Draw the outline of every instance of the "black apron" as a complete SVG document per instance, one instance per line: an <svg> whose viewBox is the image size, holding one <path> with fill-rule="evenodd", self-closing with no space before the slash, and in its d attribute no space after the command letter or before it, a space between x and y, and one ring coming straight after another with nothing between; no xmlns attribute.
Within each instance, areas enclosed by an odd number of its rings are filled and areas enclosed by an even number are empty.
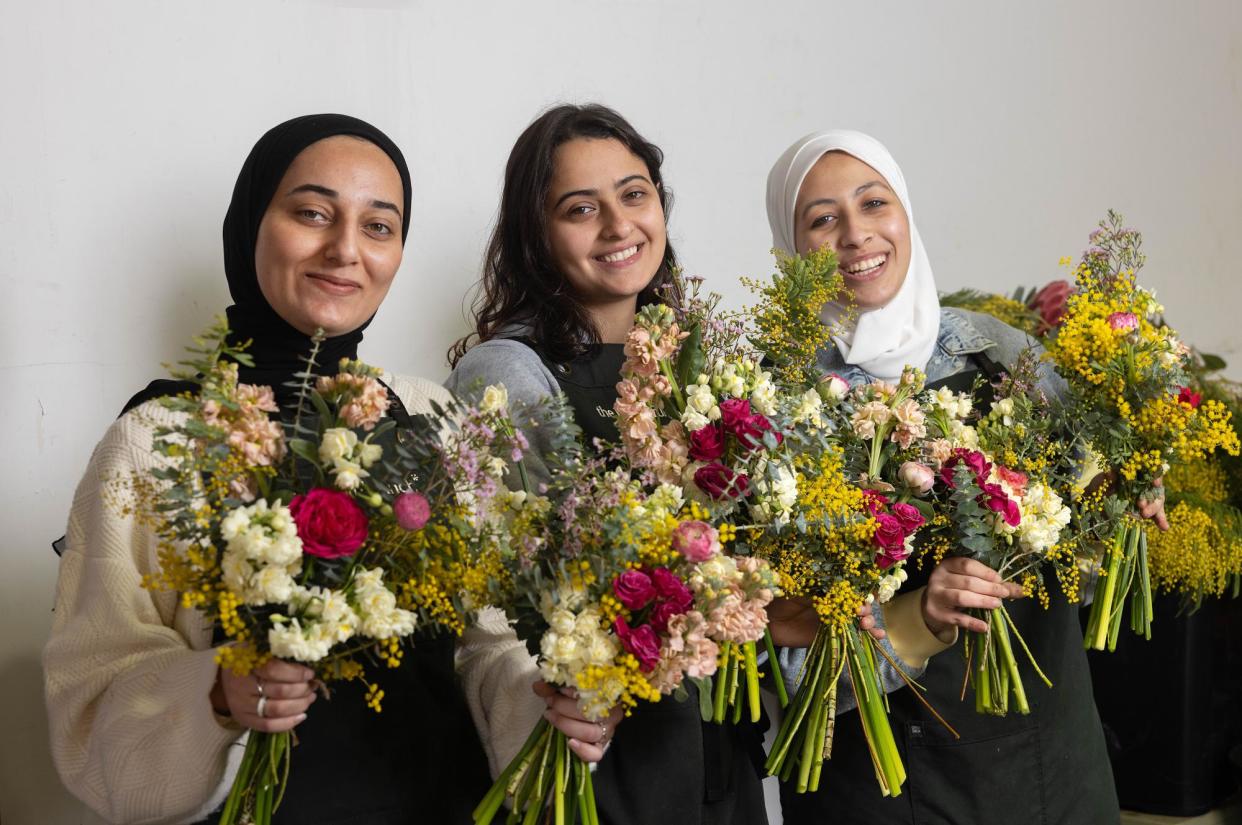
<svg viewBox="0 0 1242 825"><path fill-rule="evenodd" d="M298 744L292 749L290 773L283 802L273 817L273 825L435 825L472 822L471 811L491 786L486 759L454 668L455 636L415 634L398 668L369 667L367 677L384 690L383 711L378 714L365 704L366 687L359 681L330 683L331 698L317 700L308 711L306 720L294 729ZM390 414L401 429L415 426L399 399L390 389ZM379 441L385 448L398 430L389 430ZM201 823L207 825L218 821L218 812Z"/></svg>
<svg viewBox="0 0 1242 825"><path fill-rule="evenodd" d="M1031 709L1030 715L989 716L975 712L972 693L960 700L965 668L961 637L954 647L933 657L919 682L928 689L925 697L962 737L956 740L905 687L889 695L891 725L909 778L897 798L881 797L856 711L842 715L837 722L831 760L825 761L819 792L800 794L788 783L780 787L784 821L790 825L865 822L872 825L1102 825L1119 822L1119 808L1083 645L1077 606L1067 603L1054 576L1048 575L1050 606L1046 612L1033 597L1010 602L1005 605L1039 664L1055 686L1046 689L1020 650L1015 650ZM973 356L976 368L927 385L969 392L978 373L992 379L1001 368L981 352ZM933 566L929 563L920 568L911 564L905 590L926 585ZM978 401L991 406L991 387L984 384Z"/></svg>
<svg viewBox="0 0 1242 825"><path fill-rule="evenodd" d="M767 825L760 770L763 762L762 736L768 722L718 725L701 721L697 692L692 683L686 682L690 695L684 702L668 696L655 703L643 702L617 729L613 742L594 774L594 788L601 825ZM566 365L551 362L529 341L523 341L539 354L569 402L588 446L597 438L615 443L618 439L613 405L617 397L616 387L625 358L622 344L600 344Z"/></svg>

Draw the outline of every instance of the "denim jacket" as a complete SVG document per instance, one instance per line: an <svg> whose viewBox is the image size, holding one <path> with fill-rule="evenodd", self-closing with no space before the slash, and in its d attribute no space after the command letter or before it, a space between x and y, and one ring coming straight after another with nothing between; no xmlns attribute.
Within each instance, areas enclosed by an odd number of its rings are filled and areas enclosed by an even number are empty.
<svg viewBox="0 0 1242 825"><path fill-rule="evenodd" d="M940 327L936 345L924 369L928 383L943 379L975 367L969 355L987 350L989 356L1003 366L1011 366L1022 351L1032 346L1038 347L1037 341L1026 334L988 315L953 307L945 307L940 310ZM871 382L875 379L858 366L846 364L836 346L832 344L819 352L818 365L825 374L835 373L851 386ZM1040 371L1042 385L1060 395L1055 373L1044 364Z"/></svg>

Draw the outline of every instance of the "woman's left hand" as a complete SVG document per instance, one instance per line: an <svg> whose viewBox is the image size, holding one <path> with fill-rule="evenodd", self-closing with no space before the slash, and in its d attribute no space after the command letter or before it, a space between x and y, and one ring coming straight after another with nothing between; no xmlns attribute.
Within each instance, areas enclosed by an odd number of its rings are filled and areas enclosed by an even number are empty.
<svg viewBox="0 0 1242 825"><path fill-rule="evenodd" d="M781 647L810 648L821 625L821 620L808 597L782 598L773 599L766 608L769 619L769 631L774 644ZM887 633L881 628L877 627L870 604L863 604L858 609L859 627L877 640L883 639Z"/></svg>
<svg viewBox="0 0 1242 825"><path fill-rule="evenodd" d="M592 763L602 760L606 748L624 715L621 707L615 707L604 720L596 721L586 719L578 705L576 691L569 687L556 688L540 679L531 686L535 693L545 701L547 707L543 716L555 727L567 736L570 749L585 762Z"/></svg>
<svg viewBox="0 0 1242 825"><path fill-rule="evenodd" d="M1142 518L1154 521L1157 526L1161 531L1166 531L1170 528L1165 511L1165 500L1162 476L1154 480L1152 492L1140 497L1136 504L1139 513Z"/></svg>

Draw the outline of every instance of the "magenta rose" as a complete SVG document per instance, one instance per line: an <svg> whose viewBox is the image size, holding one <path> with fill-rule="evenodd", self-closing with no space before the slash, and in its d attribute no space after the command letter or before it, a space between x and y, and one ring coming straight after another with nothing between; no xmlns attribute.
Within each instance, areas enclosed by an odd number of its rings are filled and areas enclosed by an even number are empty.
<svg viewBox="0 0 1242 825"><path fill-rule="evenodd" d="M719 424L709 424L689 434L689 456L692 460L708 462L714 461L722 456L724 452L724 433Z"/></svg>
<svg viewBox="0 0 1242 825"><path fill-rule="evenodd" d="M875 517L877 522L877 528L873 540L880 550L877 556L877 565L882 569L886 569L896 563L905 559L909 555L904 543L906 535L898 518L890 514L880 514Z"/></svg>
<svg viewBox="0 0 1242 825"><path fill-rule="evenodd" d="M683 607L682 612L693 603L693 596L690 590L679 577L666 568L662 567L651 570L651 577L657 592L661 600L672 600Z"/></svg>
<svg viewBox="0 0 1242 825"><path fill-rule="evenodd" d="M706 561L720 551L719 535L716 529L705 522L694 520L681 522L673 532L671 542L673 549L689 561L696 564Z"/></svg>
<svg viewBox="0 0 1242 825"><path fill-rule="evenodd" d="M1039 314L1041 321L1037 334L1043 335L1060 324L1067 310L1068 299L1076 291L1073 285L1065 280L1056 280L1047 284L1036 292L1028 301L1027 307Z"/></svg>
<svg viewBox="0 0 1242 825"><path fill-rule="evenodd" d="M752 415L750 403L747 399L730 398L721 402L719 406L721 417L720 422L728 433L736 433L739 424Z"/></svg>
<svg viewBox="0 0 1242 825"><path fill-rule="evenodd" d="M718 500L724 498L740 498L748 495L749 480L746 475L737 473L728 467L718 463L712 463L700 468L695 473L694 478L695 484L710 497Z"/></svg>
<svg viewBox="0 0 1242 825"><path fill-rule="evenodd" d="M721 423L725 432L734 436L745 449L754 450L762 446L763 434L773 429L770 422L764 415L752 412L750 402L744 399L729 399L720 403ZM781 433L775 433L778 443L782 440Z"/></svg>
<svg viewBox="0 0 1242 825"><path fill-rule="evenodd" d="M908 535L914 532L924 524L925 520L917 508L909 504L903 503L895 503L890 508L891 512L899 521L904 531Z"/></svg>
<svg viewBox="0 0 1242 825"><path fill-rule="evenodd" d="M367 537L368 517L350 495L341 491L325 488L314 488L304 494L294 497L289 506L290 513L295 523L305 553L322 558L331 559L352 556L363 544Z"/></svg>
<svg viewBox="0 0 1242 825"><path fill-rule="evenodd" d="M635 656L639 662L641 671L650 672L658 665L660 658L660 642L654 629L649 625L641 625L631 629L622 617L617 617L614 621L614 630L625 650Z"/></svg>
<svg viewBox="0 0 1242 825"><path fill-rule="evenodd" d="M863 502L869 514L874 516L881 512L889 504L889 498L879 491L870 489L862 489Z"/></svg>
<svg viewBox="0 0 1242 825"><path fill-rule="evenodd" d="M405 530L414 531L422 529L430 518L430 506L425 496L415 491L408 491L398 495L393 501L392 506L397 523Z"/></svg>
<svg viewBox="0 0 1242 825"><path fill-rule="evenodd" d="M985 501L983 502L987 508L1001 515L1009 527L1017 527L1021 521L1021 514L1017 502L1009 498L999 484L987 483L982 485Z"/></svg>
<svg viewBox="0 0 1242 825"><path fill-rule="evenodd" d="M616 596L628 610L639 610L647 606L656 596L657 592L650 576L645 572L638 570L628 570L613 579L613 589Z"/></svg>

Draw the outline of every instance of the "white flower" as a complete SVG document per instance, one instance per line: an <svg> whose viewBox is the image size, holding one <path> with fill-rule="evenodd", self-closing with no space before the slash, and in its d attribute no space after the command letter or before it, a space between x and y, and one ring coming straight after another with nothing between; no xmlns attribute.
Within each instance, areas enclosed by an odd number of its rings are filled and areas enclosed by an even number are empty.
<svg viewBox="0 0 1242 825"><path fill-rule="evenodd" d="M1014 402L1012 398L1006 397L995 402L992 407L992 414L1001 416L1004 426L1009 427L1013 425Z"/></svg>
<svg viewBox="0 0 1242 825"><path fill-rule="evenodd" d="M770 380L769 373L764 372L751 394L750 400L753 408L762 414L770 416L776 414L776 388Z"/></svg>
<svg viewBox="0 0 1242 825"><path fill-rule="evenodd" d="M255 597L254 602L248 597L247 604L285 604L294 593L295 581L286 569L280 566L264 566L254 577L254 586L249 595Z"/></svg>
<svg viewBox="0 0 1242 825"><path fill-rule="evenodd" d="M359 445L358 456L359 461L363 467L368 468L381 458L383 450L380 445L367 442Z"/></svg>
<svg viewBox="0 0 1242 825"><path fill-rule="evenodd" d="M676 485L662 483L652 493L647 500L648 509L663 513L674 514L678 512L684 504L684 494L682 489Z"/></svg>
<svg viewBox="0 0 1242 825"><path fill-rule="evenodd" d="M705 384L692 384L686 388L686 398L687 410L692 410L705 416L716 404L716 399L710 387Z"/></svg>
<svg viewBox="0 0 1242 825"><path fill-rule="evenodd" d="M823 404L821 397L815 390L807 390L800 396L798 405L793 412L793 420L797 423L807 423L816 429L823 426L821 415Z"/></svg>
<svg viewBox="0 0 1242 825"><path fill-rule="evenodd" d="M485 414L490 414L499 413L507 407L508 401L508 396L506 387L502 384L498 385L491 385L486 388L483 394L479 407L480 411Z"/></svg>
<svg viewBox="0 0 1242 825"><path fill-rule="evenodd" d="M369 475L359 465L346 461L339 461L333 472L335 487L345 491L356 489L361 483L362 477Z"/></svg>
<svg viewBox="0 0 1242 825"><path fill-rule="evenodd" d="M554 633L561 634L570 634L574 632L575 624L575 616L571 611L563 608L559 608L554 610L548 618L548 623Z"/></svg>
<svg viewBox="0 0 1242 825"><path fill-rule="evenodd" d="M347 428L328 428L324 433L319 448L318 453L320 460L325 467L330 468L342 461L352 461L358 442L357 435L351 430Z"/></svg>
<svg viewBox="0 0 1242 825"><path fill-rule="evenodd" d="M835 405L843 401L849 391L849 384L836 374L831 374L820 381L817 388L818 392L825 402Z"/></svg>
<svg viewBox="0 0 1242 825"><path fill-rule="evenodd" d="M681 417L681 421L688 432L694 432L706 426L710 423L708 418L703 414L698 412L687 406Z"/></svg>
<svg viewBox="0 0 1242 825"><path fill-rule="evenodd" d="M491 456L487 461L487 473L494 478L499 478L503 476L507 469L507 464L504 459L498 456Z"/></svg>

